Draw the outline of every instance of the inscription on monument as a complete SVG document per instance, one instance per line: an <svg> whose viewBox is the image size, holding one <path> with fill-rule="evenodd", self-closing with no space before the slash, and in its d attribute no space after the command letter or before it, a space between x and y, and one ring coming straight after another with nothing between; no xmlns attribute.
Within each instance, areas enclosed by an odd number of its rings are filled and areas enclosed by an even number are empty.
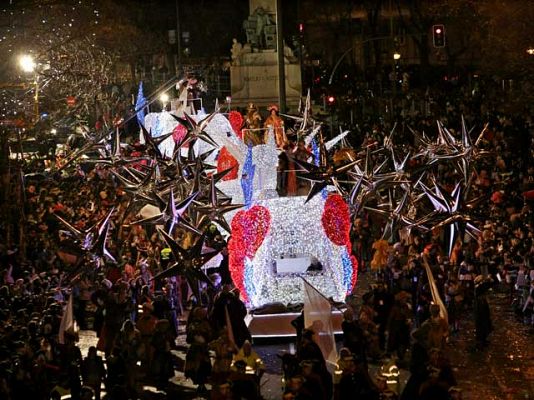
<svg viewBox="0 0 534 400"><path fill-rule="evenodd" d="M276 81L278 80L278 76L245 76L243 81L250 82L269 81Z"/></svg>

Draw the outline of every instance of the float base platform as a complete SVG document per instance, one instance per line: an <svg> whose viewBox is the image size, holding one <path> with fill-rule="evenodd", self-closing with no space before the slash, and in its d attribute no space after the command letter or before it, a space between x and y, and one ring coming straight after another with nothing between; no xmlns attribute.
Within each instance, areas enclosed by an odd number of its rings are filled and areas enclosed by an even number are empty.
<svg viewBox="0 0 534 400"><path fill-rule="evenodd" d="M248 314L246 318L246 323L253 338L286 337L296 336L295 328L291 325L291 321L298 317L301 313L278 313L276 314L263 314L259 315L253 314ZM341 324L343 319L343 316L341 312L336 310L337 311L332 311L333 329L335 334L342 334Z"/></svg>

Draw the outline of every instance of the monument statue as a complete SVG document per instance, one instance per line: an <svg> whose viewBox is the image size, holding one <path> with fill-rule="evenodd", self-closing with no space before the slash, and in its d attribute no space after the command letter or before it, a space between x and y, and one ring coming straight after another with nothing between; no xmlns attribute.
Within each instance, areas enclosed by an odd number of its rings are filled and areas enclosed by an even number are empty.
<svg viewBox="0 0 534 400"><path fill-rule="evenodd" d="M276 26L270 15L266 12L264 8L260 6L254 10L254 12L242 23L247 36L247 43L251 44L252 49L262 50L267 49L276 49Z"/></svg>
<svg viewBox="0 0 534 400"><path fill-rule="evenodd" d="M265 107L279 100L278 89L278 76L279 72L277 48L276 0L249 0L249 7L250 13L243 25L246 35L246 43L240 43L235 38L231 48L231 60L230 71L232 104L239 107L245 107L251 102L260 107ZM286 93L286 106L296 106L301 96L301 80L300 65L291 48L285 45L283 49L285 69ZM259 142L259 137L254 139Z"/></svg>
<svg viewBox="0 0 534 400"><path fill-rule="evenodd" d="M243 45L237 41L238 40L234 38L233 40L233 44L231 50L232 65L240 65L240 57L243 51Z"/></svg>

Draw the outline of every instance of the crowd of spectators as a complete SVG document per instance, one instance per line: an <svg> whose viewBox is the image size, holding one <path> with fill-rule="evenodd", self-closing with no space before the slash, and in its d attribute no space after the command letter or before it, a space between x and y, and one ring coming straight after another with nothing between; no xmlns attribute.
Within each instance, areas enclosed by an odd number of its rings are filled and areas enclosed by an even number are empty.
<svg viewBox="0 0 534 400"><path fill-rule="evenodd" d="M213 383L212 398L257 398L264 365L251 347L249 333L244 322L246 310L229 278L226 245L215 226L207 230L208 246L222 249L223 258L219 270L209 272L215 286L201 288L201 299L194 298L186 281L179 276L156 281L152 278L171 262L167 246L153 229L129 224L127 195L104 167L87 168L81 165L74 174L51 180L34 177L26 180L25 195L24 247L2 241L0 247L1 288L0 293L0 397L8 399L57 397L69 392L73 399L99 399L102 386L111 400L140 397L144 383L165 390L178 367L196 384L200 395L206 395L206 383ZM462 114L470 127L490 122L482 145L494 155L481 161L473 180L473 194L488 199L473 213L483 229L478 240L457 241L449 258L442 232L401 234L389 242L381 240L384 221L366 212L354 219L351 231L352 247L362 273L369 273L375 282L360 304L349 296L343 324L344 349L340 353L337 371L331 376L311 330L301 330L295 360L285 360L284 365L295 364L286 373L284 398L311 399L348 398L359 392L359 398L447 399L461 396L444 347L449 335L461 334L463 321L473 315L477 334L473 346L481 350L488 346L492 325L486 294L491 284L507 290L511 307L525 324L534 325L534 254L533 229L534 125L529 116L498 113L481 101L451 99L442 116L457 132ZM86 261L55 215L59 215L83 231L108 213L115 206L113 233L107 246L119 263L104 263L99 269L79 267ZM385 358L407 363L411 376L403 393L395 394L383 379L370 378L368 363ZM67 332L61 344L58 336L65 303L72 295L75 318L81 329L93 329L99 341L82 355L74 332ZM428 262L448 312L448 326L433 303L423 263ZM382 142L388 126L378 121L369 126L361 146ZM172 355L183 319L188 347L184 366ZM403 121L431 137L435 136L434 119L412 116ZM445 188L455 184L452 172L444 166L436 176ZM405 129L400 131L397 139L409 147L418 145ZM191 245L191 236L179 230L176 238L185 248Z"/></svg>
<svg viewBox="0 0 534 400"><path fill-rule="evenodd" d="M361 303L349 297L343 323L343 343L334 377L336 388L334 395L341 399L353 397L356 392L363 399L395 398L406 399L461 399L462 393L452 368L446 345L450 335L457 337L468 323L473 323L475 331L471 347L473 351L483 351L489 346L494 323L487 297L490 291L509 291L510 306L522 322L533 328L534 274L534 214L532 198L534 163L534 126L530 117L501 115L489 113L484 117L473 109L474 103L466 99L456 107L448 103L442 120L450 127L461 120L461 115L465 116L468 126L482 126L485 117L489 121L481 146L492 155L481 161L473 175L472 197L486 199L471 212L480 225L481 233L476 240L466 236L456 242L449 256L445 230L433 230L425 234L416 231L394 232L391 239L383 232L385 221L373 214L364 212L354 219L351 231L352 249L359 262L360 271L369 271L373 282L370 291L364 294ZM317 398L310 393L318 393L317 386L328 392L331 378L319 375L321 362L312 364L317 367L315 377L308 379L304 365L309 361L296 354L302 366L293 371L285 398ZM377 377L370 377L368 363L377 361L407 366L410 372L410 378L401 393L391 391L391 385L384 385L384 379L395 382L390 370L380 370ZM453 169L443 164L438 170L437 182L451 190L458 179ZM364 138L364 147L383 143L385 130L378 122ZM435 304L425 265L429 267L449 318L444 320L439 305ZM436 124L429 119L421 118L414 124L431 137L437 137ZM414 149L418 144L401 132L394 140L405 144L406 151ZM460 132L459 123L452 131Z"/></svg>

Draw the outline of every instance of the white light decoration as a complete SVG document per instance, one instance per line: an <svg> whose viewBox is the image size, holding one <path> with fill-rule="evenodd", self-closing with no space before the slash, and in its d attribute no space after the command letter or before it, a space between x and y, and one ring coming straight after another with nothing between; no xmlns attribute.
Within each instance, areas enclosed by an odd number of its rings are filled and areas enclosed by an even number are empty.
<svg viewBox="0 0 534 400"><path fill-rule="evenodd" d="M290 252L294 254L304 254L316 259L322 264L323 268L321 272L305 274L305 278L326 297L332 297L337 301L344 301L346 290L343 285L342 255L344 251L344 246L338 246L334 244L327 238L322 226L321 219L325 202L321 196L316 196L305 204L306 196L282 197L263 200L259 200L255 203L265 207L269 210L271 217L271 223L270 230L252 261L254 274L255 289L250 301L253 306L258 306L272 302L281 302L285 304L303 301L303 282L299 274L276 275L274 260L282 255L288 256Z"/></svg>
<svg viewBox="0 0 534 400"><path fill-rule="evenodd" d="M233 144L234 150L232 156L235 153L241 154L239 160L244 160L244 156L246 152L246 147L243 143L243 148L238 148L237 142L241 140L233 134L233 138L228 136L233 132L229 122L223 115L217 114L206 127L205 132L217 143L222 147L228 143ZM160 136L171 132L178 126L179 122L172 116L173 112L165 112L153 113L146 114L144 122L146 130L154 137ZM160 144L160 150L168 156L172 156L175 144L172 135ZM195 145L195 154L200 154L214 148L212 146L198 139ZM207 163L215 164L216 156L216 152L209 157L204 161ZM191 117L197 122L201 121L207 115L192 115ZM182 148L182 155L187 156L187 148ZM144 136L140 133L139 139L141 143L144 143Z"/></svg>

